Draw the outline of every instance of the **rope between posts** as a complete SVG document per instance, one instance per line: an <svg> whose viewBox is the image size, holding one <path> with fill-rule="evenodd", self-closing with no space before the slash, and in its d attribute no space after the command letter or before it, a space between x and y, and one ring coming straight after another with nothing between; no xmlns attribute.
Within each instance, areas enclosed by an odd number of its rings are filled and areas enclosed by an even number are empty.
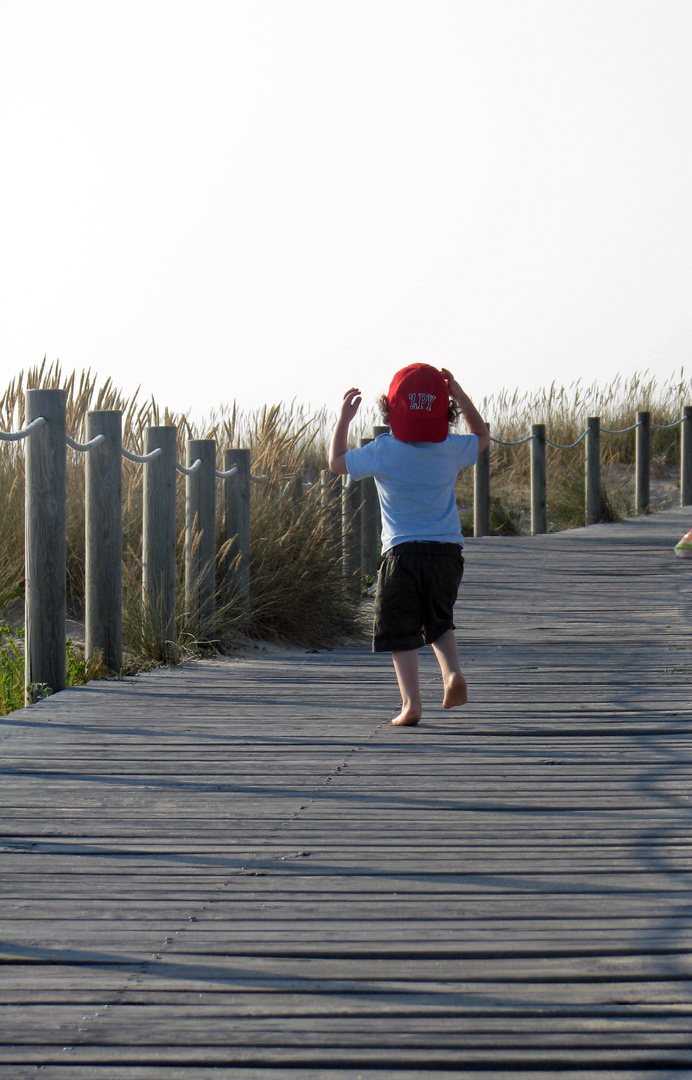
<svg viewBox="0 0 692 1080"><path fill-rule="evenodd" d="M192 475L200 469L202 465L202 459L198 457L189 468L176 461L175 467L177 471L185 475Z"/></svg>
<svg viewBox="0 0 692 1080"><path fill-rule="evenodd" d="M685 417L681 417L681 418L674 422L673 423L661 425L653 423L650 424L651 427L656 429L661 430L671 429L680 425L684 422Z"/></svg>
<svg viewBox="0 0 692 1080"><path fill-rule="evenodd" d="M163 452L161 446L145 455L138 455L129 451L124 448L121 450L123 457L137 463L147 463L157 457ZM186 475L190 475L198 471L202 464L202 459L196 459L192 466L188 468L176 461L176 470ZM233 475L238 472L238 466L234 465L232 468L226 471L216 471L216 476L220 479L225 479ZM267 478L252 476L251 480L262 480ZM105 436L96 436L99 441Z"/></svg>
<svg viewBox="0 0 692 1080"><path fill-rule="evenodd" d="M47 423L46 417L38 417L23 429L17 432L0 432L0 441L13 442L22 440L31 434L40 427Z"/></svg>
<svg viewBox="0 0 692 1080"><path fill-rule="evenodd" d="M498 445L511 447L512 446L517 446L522 445L533 440L537 436L533 435L529 435L523 439L516 441L504 441L496 439L491 436L491 441Z"/></svg>
<svg viewBox="0 0 692 1080"><path fill-rule="evenodd" d="M636 423L630 426L623 429L617 429L615 430L611 429L601 428L601 433L613 435L621 434L629 432L640 426L644 423L641 421L637 421Z"/></svg>
<svg viewBox="0 0 692 1080"><path fill-rule="evenodd" d="M547 438L545 440L546 444L557 449L566 450L576 447L588 434L588 427L572 444L558 444ZM644 421L639 421L623 429L608 429L604 427L599 428L602 434L615 435L627 433L643 425ZM538 436L530 435L523 439L515 441L505 441L497 439L491 436L491 441L497 445L509 447L523 445ZM683 417L672 423L660 425L651 422L650 427L660 430L668 430L681 425L685 418Z"/></svg>
<svg viewBox="0 0 692 1080"><path fill-rule="evenodd" d="M546 444L557 449L564 450L572 449L581 443L588 433L589 429L587 428L573 443L564 445L558 444L547 438L545 440Z"/></svg>
<svg viewBox="0 0 692 1080"><path fill-rule="evenodd" d="M84 453L99 445L105 441L105 434L99 434L86 443L80 444L68 435L66 435L66 441L68 446L73 450Z"/></svg>
<svg viewBox="0 0 692 1080"><path fill-rule="evenodd" d="M149 453L144 455L138 455L124 448L121 449L122 456L131 461L138 463L147 463L162 454L162 447L157 447Z"/></svg>
<svg viewBox="0 0 692 1080"><path fill-rule="evenodd" d="M13 442L22 440L47 423L46 417L38 417L23 429L16 432L6 432L0 431L0 441ZM121 453L124 458L135 463L146 464L161 455L163 451L161 447L156 448L147 454L140 455L121 447ZM78 452L87 452L105 441L105 434L99 434L86 443L79 443L66 434L66 441L69 447ZM195 473L202 465L202 460L198 459L188 468L176 461L176 468L178 472L187 475ZM229 470L224 471L216 470L216 476L220 479L226 479L238 473L238 465L233 465ZM266 475L251 475L250 480L254 482L264 482L268 479Z"/></svg>

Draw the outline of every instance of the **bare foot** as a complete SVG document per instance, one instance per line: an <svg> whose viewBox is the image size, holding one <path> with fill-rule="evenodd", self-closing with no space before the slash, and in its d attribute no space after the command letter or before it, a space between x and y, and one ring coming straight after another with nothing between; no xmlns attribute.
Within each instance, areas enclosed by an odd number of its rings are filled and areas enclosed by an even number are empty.
<svg viewBox="0 0 692 1080"><path fill-rule="evenodd" d="M402 711L390 722L395 726L412 726L417 725L421 717L422 710L420 706L416 707L412 705L402 707Z"/></svg>
<svg viewBox="0 0 692 1080"><path fill-rule="evenodd" d="M447 710L467 703L467 686L466 681L462 675L458 673L452 673L448 678L445 684L445 689L443 701L443 707Z"/></svg>

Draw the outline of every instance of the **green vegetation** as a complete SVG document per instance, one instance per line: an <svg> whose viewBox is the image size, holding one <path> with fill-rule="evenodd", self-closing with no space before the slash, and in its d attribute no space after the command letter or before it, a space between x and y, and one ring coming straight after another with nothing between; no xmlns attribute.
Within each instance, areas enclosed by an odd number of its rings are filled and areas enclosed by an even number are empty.
<svg viewBox="0 0 692 1080"><path fill-rule="evenodd" d="M21 645L24 630L13 631L9 625L0 626L0 715L6 715L13 710L24 707L24 687L25 665L24 655ZM99 655L87 660L84 654L84 646L75 646L69 638L66 643L67 686L83 685L95 679L107 678L108 674ZM30 697L35 701L50 695L50 687L34 686L30 688Z"/></svg>
<svg viewBox="0 0 692 1080"><path fill-rule="evenodd" d="M21 708L24 703L24 655L17 643L16 636L12 632L9 626L1 626L0 631L0 715L5 715L14 709Z"/></svg>

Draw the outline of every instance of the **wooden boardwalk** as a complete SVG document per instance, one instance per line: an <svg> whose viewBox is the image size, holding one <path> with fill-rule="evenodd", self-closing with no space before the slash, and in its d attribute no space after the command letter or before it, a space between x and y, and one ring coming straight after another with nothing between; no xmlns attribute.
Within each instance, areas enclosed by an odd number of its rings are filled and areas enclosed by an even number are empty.
<svg viewBox="0 0 692 1080"><path fill-rule="evenodd" d="M692 523L690 509L546 537L470 541L456 622L472 697L467 709L445 714L430 649L422 662L426 716L416 730L390 727L397 700L389 658L372 656L367 645L329 652L262 653L68 691L1 723L0 848L0 1077L148 1080L206 1077L260 1078L569 1077L692 1077L692 562L675 559L671 548Z"/></svg>

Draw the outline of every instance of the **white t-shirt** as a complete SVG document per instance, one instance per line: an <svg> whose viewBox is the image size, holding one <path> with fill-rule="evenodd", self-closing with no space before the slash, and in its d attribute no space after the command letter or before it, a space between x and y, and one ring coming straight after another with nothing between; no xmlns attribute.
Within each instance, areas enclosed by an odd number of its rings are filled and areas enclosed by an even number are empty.
<svg viewBox="0 0 692 1080"><path fill-rule="evenodd" d="M349 473L355 481L373 475L376 484L382 512L382 553L396 545L411 541L434 541L464 544L455 497L455 481L460 468L475 464L478 453L478 436L450 434L442 443L410 443L399 440L390 434L384 434L362 447L347 451L345 461Z"/></svg>

